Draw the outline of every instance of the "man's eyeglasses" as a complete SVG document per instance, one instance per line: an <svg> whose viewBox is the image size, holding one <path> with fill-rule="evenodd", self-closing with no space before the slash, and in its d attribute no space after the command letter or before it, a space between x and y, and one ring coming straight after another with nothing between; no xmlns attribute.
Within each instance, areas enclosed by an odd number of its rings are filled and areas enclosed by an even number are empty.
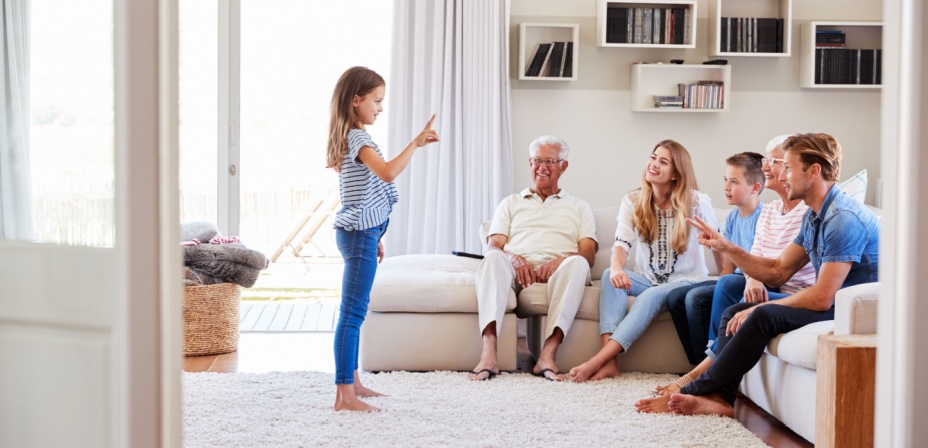
<svg viewBox="0 0 928 448"><path fill-rule="evenodd" d="M768 166L772 166L777 163L781 163L781 164L785 162L785 159L773 158L768 158L764 157L766 158L762 158L762 164Z"/></svg>
<svg viewBox="0 0 928 448"><path fill-rule="evenodd" d="M550 167L562 161L562 159L551 159L533 158L529 158L530 163L535 166L540 166L538 165L544 164Z"/></svg>

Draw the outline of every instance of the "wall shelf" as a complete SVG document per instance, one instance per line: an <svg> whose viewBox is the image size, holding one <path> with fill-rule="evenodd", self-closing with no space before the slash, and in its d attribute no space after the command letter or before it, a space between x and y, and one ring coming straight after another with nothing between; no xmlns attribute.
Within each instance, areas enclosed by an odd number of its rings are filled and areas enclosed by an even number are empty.
<svg viewBox="0 0 928 448"><path fill-rule="evenodd" d="M731 65L714 65L694 64L690 65L660 64L648 64L638 63L631 66L631 110L638 112L700 113L711 112L720 112L726 110L730 107L729 93L731 81ZM677 95L678 89L678 84L694 84L702 80L713 81L721 81L723 86L723 107L714 109L681 108L658 108L654 106L654 95Z"/></svg>
<svg viewBox="0 0 928 448"><path fill-rule="evenodd" d="M577 79L579 64L579 24L551 23L521 23L520 28L519 55L518 71L519 69L519 80L563 81L572 81ZM543 44L551 44L555 42L571 43L570 67L563 66L560 70L562 76L528 76L527 73L536 54ZM566 59L566 44L564 53L561 57ZM552 56L548 55L548 65L552 60ZM563 76L566 72L570 76Z"/></svg>
<svg viewBox="0 0 928 448"><path fill-rule="evenodd" d="M709 52L711 56L764 57L789 57L791 53L792 17L792 0L709 0ZM781 19L782 41L782 51L732 51L737 36L733 31L734 27L723 26L722 18L748 18ZM776 32L776 23L765 22L757 25L768 31L761 31L762 35ZM722 47L725 41L729 41L728 49ZM723 30L728 32L723 37ZM774 27L771 31L770 26Z"/></svg>
<svg viewBox="0 0 928 448"><path fill-rule="evenodd" d="M821 54L816 52L816 33L821 30L838 31L843 31L846 39L846 49L863 50L882 50L882 22L848 21L836 22L813 21L802 24L800 36L800 87L805 88L830 89L881 89L881 84L869 84L845 83L837 84L824 82L821 71L816 68L817 61L821 65ZM870 65L871 71L870 76L880 80L879 72L881 68L879 60L880 55L870 54L877 61ZM843 66L839 66L836 71L841 71ZM837 51L825 49L824 52ZM816 61L817 53L820 59ZM862 64L861 69L866 69Z"/></svg>
<svg viewBox="0 0 928 448"><path fill-rule="evenodd" d="M597 4L597 45L601 47L665 48L695 48L697 25L697 2L690 0L632 1L617 1L599 0ZM665 24L663 36L666 41L670 41L671 37L682 35L681 39L682 43L677 44L669 43L652 43L654 35L661 36L661 32L655 32L653 26L655 21ZM626 9L637 10L643 13L645 9L651 9L648 13L651 20L639 27L634 26L635 19L627 20L629 15L640 18L647 17L642 14L636 15L630 12L626 15L619 15L618 9ZM686 21L675 30L671 30L676 16L667 16L667 11L682 10ZM654 9L659 10L660 17L655 17ZM620 32L624 26L625 33ZM645 32L651 30L650 34Z"/></svg>

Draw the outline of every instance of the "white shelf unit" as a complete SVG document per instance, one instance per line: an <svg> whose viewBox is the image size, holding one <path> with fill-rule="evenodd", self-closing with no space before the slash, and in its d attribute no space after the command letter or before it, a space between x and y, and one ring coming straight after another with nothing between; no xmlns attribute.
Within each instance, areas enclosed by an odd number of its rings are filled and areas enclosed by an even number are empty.
<svg viewBox="0 0 928 448"><path fill-rule="evenodd" d="M787 57L791 56L792 14L792 0L709 0L709 52L711 56L766 57ZM722 41L722 17L740 18L774 18L783 19L783 52L742 52L722 51L721 45Z"/></svg>
<svg viewBox="0 0 928 448"><path fill-rule="evenodd" d="M821 21L803 22L800 32L800 87L805 88L830 89L881 89L881 85L877 84L820 84L816 82L815 76L816 32L820 30L840 30L844 32L846 37L846 48L851 49L882 49L882 22L872 21L831 21L827 22Z"/></svg>
<svg viewBox="0 0 928 448"><path fill-rule="evenodd" d="M518 71L520 80L567 81L572 81L578 79L579 57L579 25L563 23L521 23L520 28L519 57ZM526 76L526 72L540 44L555 42L572 42L572 57L571 68L572 76L568 77Z"/></svg>
<svg viewBox="0 0 928 448"><path fill-rule="evenodd" d="M692 64L688 65L664 64L646 64L638 63L631 66L631 110L638 112L698 113L723 111L729 109L730 103L731 65L724 65ZM655 108L653 99L653 95L676 95L678 90L677 84L693 84L701 80L722 81L723 85L723 107L719 109L695 109Z"/></svg>
<svg viewBox="0 0 928 448"><path fill-rule="evenodd" d="M697 1L691 0L634 1L618 1L598 0L597 9L597 46L602 47L669 48L695 48L697 31ZM617 7L622 8L651 8L668 9L683 8L689 11L689 23L688 44L663 44L641 43L617 43L607 42L608 23L608 9Z"/></svg>

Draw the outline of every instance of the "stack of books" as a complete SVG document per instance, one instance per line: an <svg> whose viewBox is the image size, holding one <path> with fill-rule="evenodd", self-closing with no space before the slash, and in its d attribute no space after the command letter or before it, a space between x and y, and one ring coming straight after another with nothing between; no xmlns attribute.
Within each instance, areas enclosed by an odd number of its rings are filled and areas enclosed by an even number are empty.
<svg viewBox="0 0 928 448"><path fill-rule="evenodd" d="M678 84L678 96L683 98L682 107L686 109L720 109L724 108L725 94L725 89L723 81L709 80L701 80L694 84Z"/></svg>
<svg viewBox="0 0 928 448"><path fill-rule="evenodd" d="M844 32L839 30L816 30L815 42L815 67L814 78L816 84L830 85L881 85L882 50L878 49L847 49L846 44L846 36Z"/></svg>
<svg viewBox="0 0 928 448"><path fill-rule="evenodd" d="M572 72L573 58L573 42L553 42L549 43L541 43L536 46L534 54L525 70L525 77L562 77L569 78L573 76Z"/></svg>
<svg viewBox="0 0 928 448"><path fill-rule="evenodd" d="M690 45L690 38L692 18L690 8L633 8L611 7L607 9L606 26L606 43Z"/></svg>
<svg viewBox="0 0 928 448"><path fill-rule="evenodd" d="M721 17L720 52L768 53L784 53L783 43L784 20L780 18L743 18Z"/></svg>
<svg viewBox="0 0 928 448"><path fill-rule="evenodd" d="M683 96L667 96L653 95L654 103L655 108L683 108L684 98Z"/></svg>

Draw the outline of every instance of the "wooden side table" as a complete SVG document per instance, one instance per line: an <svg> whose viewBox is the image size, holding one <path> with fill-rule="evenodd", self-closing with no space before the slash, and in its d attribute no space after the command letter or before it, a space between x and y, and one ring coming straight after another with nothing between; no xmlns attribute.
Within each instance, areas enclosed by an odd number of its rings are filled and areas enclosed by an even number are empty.
<svg viewBox="0 0 928 448"><path fill-rule="evenodd" d="M873 447L874 439L875 379L876 369L876 335L820 335L818 339L816 385L816 418L815 447Z"/></svg>

